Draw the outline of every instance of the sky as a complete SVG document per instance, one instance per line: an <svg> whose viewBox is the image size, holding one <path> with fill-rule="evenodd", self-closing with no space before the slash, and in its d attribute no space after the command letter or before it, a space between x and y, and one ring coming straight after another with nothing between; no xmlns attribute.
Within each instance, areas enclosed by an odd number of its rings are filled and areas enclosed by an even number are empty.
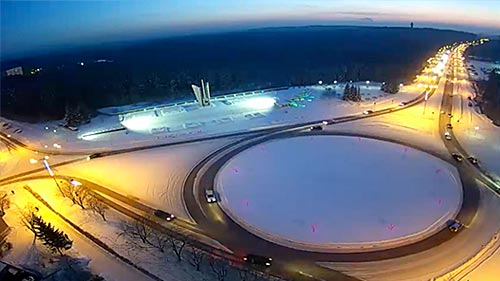
<svg viewBox="0 0 500 281"><path fill-rule="evenodd" d="M37 51L48 50L64 47L148 38L177 35L236 30L263 27L286 26L298 26L315 24L336 25L408 26L412 20L416 27L430 27L489 33L500 34L500 0L366 0L353 0L347 1L329 0L174 0L72 1L8 1L0 0L1 16L1 57L26 56Z"/></svg>

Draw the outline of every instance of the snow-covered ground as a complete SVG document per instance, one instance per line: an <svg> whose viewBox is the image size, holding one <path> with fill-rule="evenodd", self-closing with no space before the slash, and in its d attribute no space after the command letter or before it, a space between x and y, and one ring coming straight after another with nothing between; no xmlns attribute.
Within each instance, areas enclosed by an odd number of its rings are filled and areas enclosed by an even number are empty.
<svg viewBox="0 0 500 281"><path fill-rule="evenodd" d="M445 222L455 217L461 206L462 191L458 173L453 166L435 157L401 145L364 138L333 136L304 136L288 139L276 140L256 146L239 154L229 161L219 173L216 180L216 187L221 197L221 203L232 217L258 235L275 242L298 248L323 250L354 249L377 247L391 247L420 240L445 227Z"/></svg>
<svg viewBox="0 0 500 281"><path fill-rule="evenodd" d="M210 107L202 108L192 102L177 104L166 107L159 107L116 116L98 115L88 124L80 126L78 133L58 126L58 121L36 124L23 123L2 119L14 126L10 129L0 128L3 133L8 134L34 147L56 150L76 151L113 149L158 143L165 143L216 135L253 130L278 125L298 123L342 116L361 112L367 109L378 109L411 99L421 93L421 89L404 88L400 94L390 95L380 91L380 83L359 83L364 101L359 104L341 101L344 85L326 86L291 87L285 90L242 93L214 98ZM114 129L119 131L102 134L94 134ZM12 132L19 127L24 131L18 134Z"/></svg>
<svg viewBox="0 0 500 281"><path fill-rule="evenodd" d="M89 266L93 273L97 274L101 274L109 281L129 280L146 281L152 280L128 265L121 262L117 259L98 247L74 230L66 223L58 217L26 191L22 188L25 184L29 184L34 188L38 187L43 188L48 192L52 192L54 183L50 180L43 181L32 181L20 184L14 184L4 187L4 190L8 192L11 199L12 205L3 218L12 229L6 239L14 245L8 255L2 258L3 261L23 267L40 271L45 275L52 273L55 269L51 268L48 259L43 257L46 253L45 247L39 242L33 243L33 233L23 226L20 220L20 213L27 205L36 206L39 208L38 214L57 228L65 232L73 242L73 247L68 253L71 257L81 258L90 260ZM92 227L90 221L97 220L95 216L81 216L85 220L79 221L79 225L87 229ZM9 190L14 190L15 195L11 194ZM68 207L67 211L76 210ZM110 235L108 239L114 239ZM81 214L81 212L77 212L74 214Z"/></svg>
<svg viewBox="0 0 500 281"><path fill-rule="evenodd" d="M500 274L500 267L498 266L500 263L500 237L497 236L496 243L492 245L491 252L487 253L486 259L475 268L474 268L472 272L465 277L467 281L497 281Z"/></svg>
<svg viewBox="0 0 500 281"><path fill-rule="evenodd" d="M178 145L171 147L154 149L94 159L90 161L81 162L55 169L57 174L78 177L100 184L122 194L138 198L147 205L170 212L183 219L190 220L190 217L185 207L182 193L182 189L185 178L191 169L200 160L214 150L230 142L236 141L233 139L205 141L201 143Z"/></svg>
<svg viewBox="0 0 500 281"><path fill-rule="evenodd" d="M494 62L475 60L471 59L467 61L467 67L470 77L474 80L487 80L488 78L489 73L495 68L500 70L500 63Z"/></svg>
<svg viewBox="0 0 500 281"><path fill-rule="evenodd" d="M388 138L394 140L412 144L422 149L436 153L447 154L446 148L441 140L439 133L439 117L442 98L445 83L445 79L441 79L435 93L427 101L405 109L387 114L366 119L363 119L350 122L337 124L333 126L327 126L325 130L336 132L336 131L363 134L371 136ZM420 88L410 85L405 87L405 91L412 92L417 92Z"/></svg>
<svg viewBox="0 0 500 281"><path fill-rule="evenodd" d="M140 281L144 280L148 281L153 279L124 263L80 235L36 200L26 191L22 187L27 184L45 200L57 211L92 235L135 264L153 274L162 280L169 281L213 281L217 280L208 264L207 255L202 263L200 271L196 271L188 262L190 256L190 247L186 246L182 255L184 260L179 262L167 243L164 254L157 249L142 243L138 240L132 240L122 234L121 224L129 218L111 209L106 211L106 222L99 216L72 204L70 200L62 198L52 180L34 180L12 185L5 188L16 190L15 201L22 202L21 208L28 203L32 203L40 209L39 213L43 218L52 223L69 235L74 242L73 247L70 252L73 256L84 258L90 261L89 266L93 273L102 275L109 281L116 281L129 280ZM14 248L5 260L15 264L23 264L32 268L32 260L37 257L33 254L31 243L33 236L26 228L21 226L16 211L8 211L7 221L13 228L7 239L14 244ZM229 273L225 280L232 281L240 280L236 270L229 268ZM31 258L28 264L26 258Z"/></svg>
<svg viewBox="0 0 500 281"><path fill-rule="evenodd" d="M483 114L478 113L478 109L473 102L466 98L473 95L473 90L469 83L461 83L455 85L455 89L453 99L453 118L452 122L453 128L453 132L455 136L466 151L477 158L480 166L491 174L495 178L500 181L500 127L496 126Z"/></svg>
<svg viewBox="0 0 500 281"><path fill-rule="evenodd" d="M43 167L41 160L46 155L39 153L35 153L31 151L18 147L14 149L10 149L4 144L0 142L0 179L2 179L14 175ZM53 165L62 162L78 158L78 156L56 155L51 155L47 160L50 165ZM31 161L35 160L38 162L34 163L30 162L30 159L33 159Z"/></svg>

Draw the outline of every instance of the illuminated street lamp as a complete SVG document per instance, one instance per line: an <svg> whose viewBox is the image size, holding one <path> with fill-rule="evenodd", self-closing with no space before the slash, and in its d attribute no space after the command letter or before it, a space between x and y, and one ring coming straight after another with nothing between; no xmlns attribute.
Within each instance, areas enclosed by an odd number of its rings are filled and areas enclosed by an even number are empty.
<svg viewBox="0 0 500 281"><path fill-rule="evenodd" d="M31 164L35 164L41 161L42 164L49 174L54 181L57 187L62 194L62 190L57 181L55 177L55 175L48 162L49 156L45 156L41 159L37 160L32 158L29 160Z"/></svg>

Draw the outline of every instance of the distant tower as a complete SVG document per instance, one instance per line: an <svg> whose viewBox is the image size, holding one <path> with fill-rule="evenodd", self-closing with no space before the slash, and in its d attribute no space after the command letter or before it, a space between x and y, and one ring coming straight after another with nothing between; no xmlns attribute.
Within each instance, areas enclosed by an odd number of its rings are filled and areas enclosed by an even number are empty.
<svg viewBox="0 0 500 281"><path fill-rule="evenodd" d="M211 105L210 104L210 92L209 83L207 82L205 83L202 79L201 82L201 87L198 86L193 84L192 87L195 96L197 101L202 107Z"/></svg>
<svg viewBox="0 0 500 281"><path fill-rule="evenodd" d="M410 28L413 28L414 27L414 23L412 21L410 24Z"/></svg>

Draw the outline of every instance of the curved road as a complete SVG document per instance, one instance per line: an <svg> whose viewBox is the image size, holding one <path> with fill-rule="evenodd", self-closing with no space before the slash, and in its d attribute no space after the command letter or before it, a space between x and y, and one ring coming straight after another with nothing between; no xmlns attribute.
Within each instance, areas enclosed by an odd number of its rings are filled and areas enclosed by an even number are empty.
<svg viewBox="0 0 500 281"><path fill-rule="evenodd" d="M316 265L316 261L347 261L354 262L379 260L404 256L427 250L452 238L454 235L445 229L422 241L406 246L373 252L353 253L318 253L292 249L269 242L252 234L235 222L223 212L217 204L207 204L204 195L204 188L212 188L215 177L221 167L230 159L244 150L272 139L292 137L307 134L337 135L369 137L360 134L317 132L304 132L290 131L260 138L256 140L247 142L233 148L215 152L204 159L189 174L184 185L184 198L191 216L195 219L197 226L210 236L223 244L238 254L254 253L271 256L276 260L272 268L277 274L296 276L297 270L289 265L298 265L302 268L308 268L308 273L318 278L328 280L352 280L351 278L334 271L324 269ZM479 201L479 192L472 174L458 166L464 190L463 206L457 217L466 224L471 222L476 213ZM409 146L422 151L422 148L380 137L375 139L393 142ZM428 151L426 152L455 165L452 159ZM204 166L213 159L214 161L208 166Z"/></svg>

